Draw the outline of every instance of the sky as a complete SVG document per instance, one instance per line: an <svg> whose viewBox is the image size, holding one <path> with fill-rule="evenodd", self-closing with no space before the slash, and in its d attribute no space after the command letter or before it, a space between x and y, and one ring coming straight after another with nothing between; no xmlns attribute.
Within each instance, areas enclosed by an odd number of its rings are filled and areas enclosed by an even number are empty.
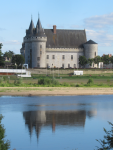
<svg viewBox="0 0 113 150"><path fill-rule="evenodd" d="M0 41L3 45L2 50L2 52L9 51L9 50L14 51L15 54L20 54L20 51L23 40L23 38L25 35L26 29L28 29L30 24L31 18L32 15L33 20L35 27L38 20L38 13L39 13L42 26L45 29L52 29L54 24L55 25L56 25L58 30L59 29L83 30L85 29L86 30L87 40L92 40L98 43L98 55L102 56L104 54L112 54L113 56L113 0L53 0L0 0L0 6L1 4L0 11Z"/></svg>

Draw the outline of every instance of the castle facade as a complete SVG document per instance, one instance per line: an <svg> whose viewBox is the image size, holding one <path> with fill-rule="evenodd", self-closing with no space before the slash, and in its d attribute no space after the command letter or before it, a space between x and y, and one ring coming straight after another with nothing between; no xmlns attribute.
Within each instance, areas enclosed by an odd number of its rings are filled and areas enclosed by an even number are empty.
<svg viewBox="0 0 113 150"><path fill-rule="evenodd" d="M87 41L86 32L85 30L72 30L56 29L56 25L53 25L53 29L43 29L41 23L40 19L39 17L36 27L34 27L34 23L33 23L32 19L28 30L26 30L26 35L23 39L22 48L21 47L20 52L25 58L25 63L29 65L30 68L44 68L48 67L53 68L51 67L62 68L60 67L67 68L79 68L79 57L81 56L85 56L87 59L92 58L93 58L98 55L98 44L91 40ZM92 67L95 67L95 64L92 64ZM89 67L88 65L85 67Z"/></svg>

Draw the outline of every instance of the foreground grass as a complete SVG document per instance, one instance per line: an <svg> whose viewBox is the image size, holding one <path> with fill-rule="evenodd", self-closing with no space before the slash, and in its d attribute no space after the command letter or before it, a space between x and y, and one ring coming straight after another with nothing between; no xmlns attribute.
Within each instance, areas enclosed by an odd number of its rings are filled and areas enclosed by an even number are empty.
<svg viewBox="0 0 113 150"><path fill-rule="evenodd" d="M103 88L109 87L113 87L113 76L112 74L106 75L90 75L78 76L64 75L61 77L57 77L53 79L52 76L38 75L34 75L30 78L18 78L15 76L10 76L8 79L8 76L1 76L0 79L0 87L105 87ZM92 83L88 83L88 82L91 78L93 81ZM43 79L45 81L44 83L42 82L38 83Z"/></svg>

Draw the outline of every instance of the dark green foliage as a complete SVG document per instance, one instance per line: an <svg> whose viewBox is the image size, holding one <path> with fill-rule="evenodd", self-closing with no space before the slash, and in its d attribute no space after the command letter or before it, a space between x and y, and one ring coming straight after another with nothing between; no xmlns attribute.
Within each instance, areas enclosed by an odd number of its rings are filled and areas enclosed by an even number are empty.
<svg viewBox="0 0 113 150"><path fill-rule="evenodd" d="M8 52L6 51L3 56L11 59L14 54L14 52L9 50Z"/></svg>
<svg viewBox="0 0 113 150"><path fill-rule="evenodd" d="M51 84L55 85L59 85L59 83L56 79L52 78L54 79L44 78L42 78L38 80L38 84L41 85L51 85Z"/></svg>
<svg viewBox="0 0 113 150"><path fill-rule="evenodd" d="M92 85L93 83L93 79L90 78L87 83L88 85Z"/></svg>
<svg viewBox="0 0 113 150"><path fill-rule="evenodd" d="M88 59L88 63L91 67L92 65L92 64L94 60L95 59Z"/></svg>
<svg viewBox="0 0 113 150"><path fill-rule="evenodd" d="M99 63L100 61L101 63L101 57L100 56L96 56L93 60L94 60L94 63L98 65Z"/></svg>
<svg viewBox="0 0 113 150"><path fill-rule="evenodd" d="M8 150L10 147L10 143L7 139L7 141L4 140L5 136L5 131L4 127L1 123L1 121L3 117L4 116L0 115L0 150Z"/></svg>
<svg viewBox="0 0 113 150"><path fill-rule="evenodd" d="M4 60L3 54L1 50L3 45L2 44L1 42L0 45L0 66L4 67L3 66L5 65Z"/></svg>
<svg viewBox="0 0 113 150"><path fill-rule="evenodd" d="M110 131L107 131L104 127L104 132L107 134L104 136L104 140L99 139L101 140L97 140L101 145L102 148L97 147L97 150L108 150L113 149L113 124L111 122L107 122L112 126Z"/></svg>
<svg viewBox="0 0 113 150"><path fill-rule="evenodd" d="M16 55L14 55L13 54L12 61L13 64L17 64L17 66L24 64L25 60L23 56L24 55L18 55L20 54Z"/></svg>
<svg viewBox="0 0 113 150"><path fill-rule="evenodd" d="M79 59L79 64L84 67L85 67L85 66L88 62L85 56L80 56Z"/></svg>
<svg viewBox="0 0 113 150"><path fill-rule="evenodd" d="M113 56L111 58L110 56L110 61L113 65Z"/></svg>
<svg viewBox="0 0 113 150"><path fill-rule="evenodd" d="M102 58L102 62L105 64L109 64L110 62L110 57L108 55L104 55Z"/></svg>

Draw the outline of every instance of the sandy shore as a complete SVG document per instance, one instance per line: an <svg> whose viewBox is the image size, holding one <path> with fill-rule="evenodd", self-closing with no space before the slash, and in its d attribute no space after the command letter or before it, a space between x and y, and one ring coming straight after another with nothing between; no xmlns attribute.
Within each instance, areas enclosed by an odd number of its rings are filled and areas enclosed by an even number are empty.
<svg viewBox="0 0 113 150"><path fill-rule="evenodd" d="M75 87L0 87L0 95L4 95L19 96L35 96L52 95L104 95L102 94L106 95L110 95L113 94L113 88L85 88L77 87L79 88Z"/></svg>

